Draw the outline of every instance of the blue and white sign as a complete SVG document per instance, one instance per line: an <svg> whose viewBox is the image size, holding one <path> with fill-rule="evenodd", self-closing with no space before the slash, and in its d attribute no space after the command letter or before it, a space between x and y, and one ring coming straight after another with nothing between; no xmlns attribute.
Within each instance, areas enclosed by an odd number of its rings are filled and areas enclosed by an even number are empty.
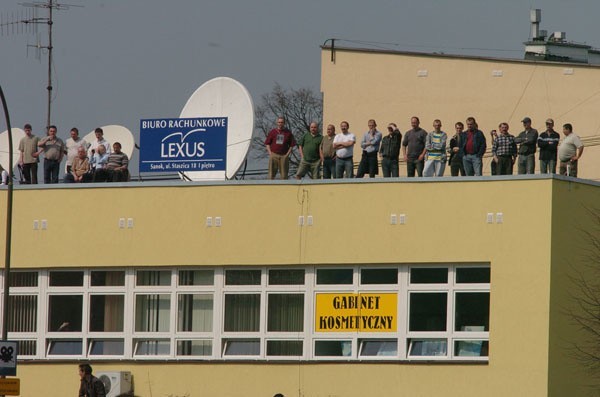
<svg viewBox="0 0 600 397"><path fill-rule="evenodd" d="M0 341L0 376L16 376L17 356L17 342L11 341Z"/></svg>
<svg viewBox="0 0 600 397"><path fill-rule="evenodd" d="M227 135L228 117L211 117L209 118L141 119L140 124L140 161L139 168L140 172L167 172L190 171L226 171Z"/></svg>

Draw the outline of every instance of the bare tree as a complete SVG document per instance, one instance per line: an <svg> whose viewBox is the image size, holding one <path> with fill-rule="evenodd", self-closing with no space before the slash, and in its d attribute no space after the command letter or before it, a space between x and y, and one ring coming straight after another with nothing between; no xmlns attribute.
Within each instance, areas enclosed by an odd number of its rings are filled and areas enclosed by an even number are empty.
<svg viewBox="0 0 600 397"><path fill-rule="evenodd" d="M308 130L311 122L317 122L321 126L323 108L321 95L308 88L292 89L285 89L277 82L270 93L262 95L260 103L255 109L255 135L253 139L251 158L256 159L263 159L268 156L264 144L267 135L276 125L277 117L285 117L286 125L292 132L297 142ZM290 156L290 162L292 169L299 164L299 154L294 149Z"/></svg>
<svg viewBox="0 0 600 397"><path fill-rule="evenodd" d="M567 310L567 314L582 333L583 337L579 342L573 344L574 357L600 382L600 251L600 211L588 208L588 213L595 226L592 230L586 229L579 229L588 245L583 253L585 264L577 269L572 266L573 274L570 278L573 286L571 296L573 309Z"/></svg>

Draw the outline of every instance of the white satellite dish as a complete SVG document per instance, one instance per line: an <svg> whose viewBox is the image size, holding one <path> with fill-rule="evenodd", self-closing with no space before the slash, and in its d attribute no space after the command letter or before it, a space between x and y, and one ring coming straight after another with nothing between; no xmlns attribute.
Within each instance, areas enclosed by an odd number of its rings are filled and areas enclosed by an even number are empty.
<svg viewBox="0 0 600 397"><path fill-rule="evenodd" d="M103 138L110 143L112 153L112 146L115 142L119 142L122 147L122 152L126 154L130 161L134 150L135 144L134 138L130 130L120 125L109 125L100 127L103 131ZM97 140L94 131L90 131L84 138L90 145Z"/></svg>
<svg viewBox="0 0 600 397"><path fill-rule="evenodd" d="M19 160L20 153L18 149L20 140L25 136L24 130L17 128L11 128L13 140L13 163L12 168L9 164L9 152L7 149L9 145L8 140L8 129L0 134L0 163L5 170L9 170L14 168L18 164Z"/></svg>
<svg viewBox="0 0 600 397"><path fill-rule="evenodd" d="M240 82L228 77L217 77L202 84L190 97L180 114L180 118L215 117L228 117L226 171L197 171L181 173L182 179L188 178L195 181L199 180L230 179L235 175L241 166L247 154L250 145L254 127L254 109L252 99L248 91Z"/></svg>

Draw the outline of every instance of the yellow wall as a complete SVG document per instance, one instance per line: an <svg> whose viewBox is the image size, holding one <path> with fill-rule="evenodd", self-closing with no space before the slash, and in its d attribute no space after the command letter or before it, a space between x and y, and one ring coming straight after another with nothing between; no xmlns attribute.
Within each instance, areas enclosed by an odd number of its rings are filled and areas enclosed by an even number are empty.
<svg viewBox="0 0 600 397"><path fill-rule="evenodd" d="M526 116L532 117L534 127L541 132L545 129L545 121L549 116L555 120L555 129L562 135L562 124L573 123L575 133L587 141L578 176L589 179L600 179L600 129L597 110L600 106L600 67L596 66L486 59L420 54L336 49L334 64L329 49L323 49L321 63L321 88L324 100L323 125L334 124L339 132L340 121L350 121L350 130L360 139L367 129L367 119L375 118L380 130L385 133L387 124L394 121L402 133L410 129L410 119L412 115L420 116L422 128L431 132L433 120L439 118L450 138L454 133L454 123L472 116L476 118L480 127L486 134L491 147L489 131L497 128L500 122L509 122L511 134L516 135L523 130L521 120ZM492 77L493 70L502 70L503 77ZM419 70L427 70L427 77L417 77ZM484 172L489 174L489 158L484 164ZM564 75L565 68L571 69L574 74ZM400 175L405 175L402 165Z"/></svg>
<svg viewBox="0 0 600 397"><path fill-rule="evenodd" d="M550 352L550 305L552 213L561 207L555 201L572 199L561 193L553 197L553 186L573 183L535 177L509 180L465 180L394 182L382 180L347 183L265 183L191 184L167 186L132 185L125 187L35 188L18 188L15 192L15 205L12 265L17 268L132 266L235 265L383 263L487 262L491 264L490 348L489 364L333 363L241 363L153 364L141 362L112 362L95 364L96 370L130 370L134 373L137 396L213 395L258 397L282 392L287 396L365 396L370 395L451 396L549 396L548 359ZM64 396L75 391L77 380L75 363L22 363L19 367L23 396ZM486 213L504 213L503 224L486 224ZM407 225L389 225L391 213L407 215ZM223 227L205 227L206 216L222 216ZM298 227L298 215L313 215L314 226ZM134 229L118 229L118 218L134 218ZM33 230L32 222L46 218L48 230ZM597 186L569 194L598 194ZM570 384L570 395L578 396L579 386ZM0 208L5 208L6 193L1 191ZM1 211L0 225L4 225L6 215ZM4 239L0 239L0 252L4 252ZM561 377L550 362L552 374ZM49 395L47 383L54 385Z"/></svg>

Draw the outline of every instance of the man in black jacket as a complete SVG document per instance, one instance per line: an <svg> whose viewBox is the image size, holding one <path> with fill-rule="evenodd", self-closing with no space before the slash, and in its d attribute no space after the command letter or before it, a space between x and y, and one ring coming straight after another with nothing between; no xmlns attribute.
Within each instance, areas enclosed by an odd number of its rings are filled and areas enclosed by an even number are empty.
<svg viewBox="0 0 600 397"><path fill-rule="evenodd" d="M390 123L388 126L388 134L382 140L379 153L382 159L381 163L382 165L383 177L399 177L399 155L401 146L402 136L395 123Z"/></svg>
<svg viewBox="0 0 600 397"><path fill-rule="evenodd" d="M558 144L561 136L553 129L554 121L550 118L546 120L546 131L540 134L537 143L540 150L539 158L540 162L540 173L549 173L556 174L557 152Z"/></svg>
<svg viewBox="0 0 600 397"><path fill-rule="evenodd" d="M532 122L529 117L525 117L522 121L524 129L515 139L515 143L520 144L518 152L518 174L535 174L535 160L536 146L538 139L538 131L531 126Z"/></svg>
<svg viewBox="0 0 600 397"><path fill-rule="evenodd" d="M80 385L79 393L79 397L106 397L105 389L103 383L96 377L92 375L92 367L88 364L79 364L79 375L81 380Z"/></svg>

